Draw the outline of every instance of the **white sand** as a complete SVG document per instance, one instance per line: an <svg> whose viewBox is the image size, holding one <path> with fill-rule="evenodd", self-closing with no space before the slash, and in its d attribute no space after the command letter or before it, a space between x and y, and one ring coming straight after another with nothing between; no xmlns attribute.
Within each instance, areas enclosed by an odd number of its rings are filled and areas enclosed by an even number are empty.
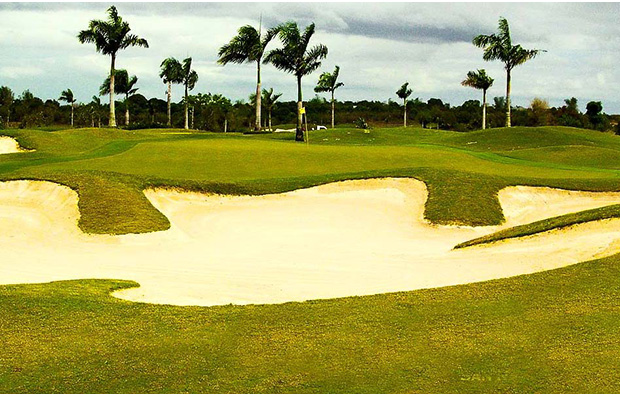
<svg viewBox="0 0 620 395"><path fill-rule="evenodd" d="M12 153L21 152L23 151L16 140L10 137L6 136L0 136L0 154L5 154Z"/></svg>
<svg viewBox="0 0 620 395"><path fill-rule="evenodd" d="M525 187L506 188L499 194L508 222L502 227L463 227L430 225L422 219L427 193L424 183L410 179L381 179L343 182L282 194L257 197L230 197L177 192L169 190L148 190L145 195L171 220L172 227L169 231L138 235L115 236L85 235L76 226L79 214L76 193L65 187L45 182L17 181L0 183L0 283L27 283L86 278L111 278L136 280L142 287L116 292L114 296L135 301L184 305L205 305L271 303L372 294L460 284L548 270L620 252L620 220L605 220L500 243L453 251L452 247L461 242L493 232L504 227L619 202L620 193L587 193Z"/></svg>

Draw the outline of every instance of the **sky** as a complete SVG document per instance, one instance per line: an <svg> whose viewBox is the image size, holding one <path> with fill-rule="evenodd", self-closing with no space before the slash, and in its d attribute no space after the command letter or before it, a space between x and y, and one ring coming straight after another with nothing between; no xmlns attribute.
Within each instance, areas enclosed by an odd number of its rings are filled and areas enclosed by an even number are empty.
<svg viewBox="0 0 620 395"><path fill-rule="evenodd" d="M192 93L221 93L234 100L247 99L256 87L256 64L217 65L217 50L233 37L240 26L248 24L258 26L261 15L263 27L268 28L289 20L295 21L303 28L314 21L317 30L310 44L325 44L330 50L320 69L303 79L304 99L311 99L320 74L340 66L340 79L345 85L336 92L338 100L398 100L395 92L406 80L414 91L412 97L425 101L435 97L456 106L469 99L481 99L481 92L460 85L468 71L483 68L496 80L488 96L504 96L506 79L502 63L482 61L482 50L471 44L474 35L496 33L499 16L509 20L513 42L526 48L548 50L538 57L514 69L512 75L512 104L527 107L534 97L546 99L551 106L561 106L565 98L576 97L583 112L588 101L602 101L605 113L620 113L620 97L617 92L620 81L620 22L620 3L196 3L0 3L0 85L7 85L18 94L28 89L38 97L58 99L62 90L71 88L79 102L89 102L110 70L109 57L97 53L93 44L80 44L75 36L93 19L107 19L106 8L114 4L136 34L148 40L150 48L130 48L118 54L117 68L124 68L138 77L139 94L165 99L165 86L158 75L161 61L171 56L181 59L191 56L199 76L198 84ZM295 76L266 65L262 67L262 86L283 93L282 101L296 99ZM174 86L173 99L181 99L182 86ZM269 44L268 50L279 46L279 41Z"/></svg>

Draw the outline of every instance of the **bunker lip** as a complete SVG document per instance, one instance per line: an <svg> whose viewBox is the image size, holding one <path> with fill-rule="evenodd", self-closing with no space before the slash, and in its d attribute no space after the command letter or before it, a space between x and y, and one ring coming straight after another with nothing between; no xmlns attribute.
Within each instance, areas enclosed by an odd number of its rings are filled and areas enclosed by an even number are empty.
<svg viewBox="0 0 620 395"><path fill-rule="evenodd" d="M0 283L32 283L87 278L128 279L140 283L141 287L120 290L113 293L115 297L132 301L180 305L262 304L367 295L471 283L553 269L620 252L620 220L613 219L578 225L571 228L473 249L451 250L458 243L505 228L545 218L620 202L620 193L592 193L529 187L508 187L498 194L506 217L506 224L494 227L445 226L430 224L423 216L427 193L425 184L415 179L385 178L338 182L281 194L258 196L220 196L166 189L145 190L146 197L171 220L171 229L161 232L117 236L84 234L78 228L77 194L67 187L40 181L12 181L0 183L0 247L4 253L0 265Z"/></svg>
<svg viewBox="0 0 620 395"><path fill-rule="evenodd" d="M0 154L6 154L22 152L28 152L32 150L23 149L16 140L12 137L8 136L0 135Z"/></svg>

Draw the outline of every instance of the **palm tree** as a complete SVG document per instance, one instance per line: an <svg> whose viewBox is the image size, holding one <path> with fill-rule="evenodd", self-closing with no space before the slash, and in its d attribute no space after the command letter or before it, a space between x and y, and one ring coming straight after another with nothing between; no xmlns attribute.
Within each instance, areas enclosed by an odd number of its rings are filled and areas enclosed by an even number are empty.
<svg viewBox="0 0 620 395"><path fill-rule="evenodd" d="M484 49L483 59L486 61L499 60L503 62L507 74L506 97L506 127L511 127L511 108L510 101L511 79L511 72L514 67L518 66L535 57L541 52L547 52L539 49L529 50L525 49L519 45L512 45L508 21L504 18L500 16L499 23L499 30L498 34L484 35L478 35L473 40L474 45Z"/></svg>
<svg viewBox="0 0 620 395"><path fill-rule="evenodd" d="M302 129L302 77L310 74L316 70L321 66L321 60L327 57L328 51L327 46L320 44L308 49L310 39L315 31L315 24L313 23L308 26L302 35L295 22L286 22L271 30L271 34L277 34L284 45L283 48L275 49L269 52L265 58L264 63L271 63L278 69L294 74L297 79L298 112L296 134L296 141L304 141L304 135Z"/></svg>
<svg viewBox="0 0 620 395"><path fill-rule="evenodd" d="M255 99L256 115L255 130L259 131L261 127L261 62L267 45L273 38L275 34L274 30L269 30L265 36L262 36L260 24L258 30L250 25L246 25L239 28L237 36L233 37L229 43L221 47L219 51L219 58L218 63L224 65L231 63L235 63L256 62L257 68L257 83Z"/></svg>
<svg viewBox="0 0 620 395"><path fill-rule="evenodd" d="M335 126L335 102L334 93L337 88L344 86L343 82L337 82L338 77L340 68L337 65L333 73L325 72L320 76L317 85L314 89L315 92L331 92L331 110L332 114L331 123L332 130Z"/></svg>
<svg viewBox="0 0 620 395"><path fill-rule="evenodd" d="M131 31L128 23L122 20L115 6L111 6L108 10L108 21L96 20L91 20L87 30L82 30L78 35L79 43L94 43L96 47L96 51L111 57L109 97L110 95L110 108L109 127L116 127L115 108L114 96L115 90L114 86L115 80L114 75L116 58L118 51L133 46L149 48L147 40L138 37L137 35L128 33Z"/></svg>
<svg viewBox="0 0 620 395"><path fill-rule="evenodd" d="M407 104L408 98L412 93L412 89L408 88L409 83L407 82L406 81L396 93L399 98L403 99L404 107L404 127L407 127Z"/></svg>
<svg viewBox="0 0 620 395"><path fill-rule="evenodd" d="M156 98L152 98L147 101L147 108L148 112L151 117L151 124L155 124L155 116L157 112L158 106L158 99Z"/></svg>
<svg viewBox="0 0 620 395"><path fill-rule="evenodd" d="M129 76L127 70L119 69L115 71L115 94L124 95L126 96L124 101L126 113L125 114L125 125L129 126L130 113L129 112L129 96L134 94L140 89L134 87L138 80L137 76ZM105 95L109 94L110 83L110 77L108 77L100 87L100 95Z"/></svg>
<svg viewBox="0 0 620 395"><path fill-rule="evenodd" d="M485 69L480 69L476 71L470 71L467 73L467 77L461 84L465 86L471 87L476 89L480 89L483 91L482 114L482 129L486 129L486 94L488 89L493 85L494 79L487 75Z"/></svg>
<svg viewBox="0 0 620 395"><path fill-rule="evenodd" d="M182 83L181 72L182 66L180 62L173 57L169 57L162 62L160 67L161 67L159 75L168 86L167 95L167 104L168 122L168 126L171 126L171 101L172 83Z"/></svg>
<svg viewBox="0 0 620 395"><path fill-rule="evenodd" d="M181 71L181 79L183 84L185 88L184 103L185 111L185 123L184 128L189 130L188 108L189 102L188 98L190 89L191 90L194 88L198 80L198 75L195 71L191 69L192 59L193 58L189 57L184 59L182 64Z"/></svg>
<svg viewBox="0 0 620 395"><path fill-rule="evenodd" d="M91 103L89 103L89 110L91 117L91 127L95 127L95 116L97 119L97 127L101 127L101 121L100 123L101 113L101 101L99 97L97 96L93 96L92 99Z"/></svg>
<svg viewBox="0 0 620 395"><path fill-rule="evenodd" d="M281 93L274 94L273 88L268 89L270 90L263 89L262 94L262 101L264 105L268 112L268 120L269 130L272 131L272 110L274 106L277 101L282 95Z"/></svg>
<svg viewBox="0 0 620 395"><path fill-rule="evenodd" d="M71 106L71 127L75 126L74 125L74 104L76 101L74 97L74 95L71 89L67 89L61 93L61 95L59 98L60 101L64 101Z"/></svg>

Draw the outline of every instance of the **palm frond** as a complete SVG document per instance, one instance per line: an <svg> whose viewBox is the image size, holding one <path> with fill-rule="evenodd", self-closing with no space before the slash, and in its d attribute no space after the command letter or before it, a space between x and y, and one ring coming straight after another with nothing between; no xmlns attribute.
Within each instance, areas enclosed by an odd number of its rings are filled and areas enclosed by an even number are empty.
<svg viewBox="0 0 620 395"><path fill-rule="evenodd" d="M397 96L402 99L405 99L409 97L412 93L412 89L408 88L409 83L407 82L405 82L396 92Z"/></svg>

